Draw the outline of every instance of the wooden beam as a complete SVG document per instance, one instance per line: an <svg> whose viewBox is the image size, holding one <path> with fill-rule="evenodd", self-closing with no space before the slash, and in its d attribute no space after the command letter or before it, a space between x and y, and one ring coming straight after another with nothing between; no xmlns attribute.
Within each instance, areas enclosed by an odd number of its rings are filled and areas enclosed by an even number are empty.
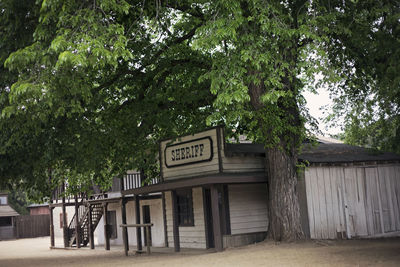
<svg viewBox="0 0 400 267"><path fill-rule="evenodd" d="M104 225L104 229L105 245L105 250L110 250L110 236L109 231L108 218L107 214L108 208L108 203L104 203L103 206Z"/></svg>
<svg viewBox="0 0 400 267"><path fill-rule="evenodd" d="M65 196L63 196L62 199L62 211L63 229L63 234L64 248L67 248L69 246L68 233L68 225L66 213Z"/></svg>
<svg viewBox="0 0 400 267"><path fill-rule="evenodd" d="M135 210L136 220L136 224L140 224L140 199L139 195L135 195ZM141 251L142 249L141 228L136 228L137 244L137 250Z"/></svg>
<svg viewBox="0 0 400 267"><path fill-rule="evenodd" d="M79 216L79 209L78 196L76 195L74 196L75 204L75 240L77 248L80 248L81 243L80 240L80 233Z"/></svg>
<svg viewBox="0 0 400 267"><path fill-rule="evenodd" d="M138 188L126 190L122 192L123 195L138 194L145 194L150 193L168 191L188 187L199 187L207 185L218 184L237 184L260 183L266 183L267 179L264 172L260 173L233 174L218 174L207 176L173 180L175 181L170 181Z"/></svg>
<svg viewBox="0 0 400 267"><path fill-rule="evenodd" d="M179 252L180 250L180 242L179 233L178 214L178 207L176 191L174 190L171 191L172 199L172 207L173 225L173 232L174 248L175 252Z"/></svg>
<svg viewBox="0 0 400 267"><path fill-rule="evenodd" d="M124 246L125 255L128 256L129 247L128 232L126 227L123 227L122 230L122 235ZM126 224L127 223L126 214L126 200L123 198L122 197L121 204L121 210L122 224Z"/></svg>
<svg viewBox="0 0 400 267"><path fill-rule="evenodd" d="M230 235L231 233L230 213L229 202L229 194L228 185L224 184L226 185L222 185L221 189L222 193L222 226L223 224L222 230L222 234L225 235Z"/></svg>
<svg viewBox="0 0 400 267"><path fill-rule="evenodd" d="M168 247L168 237L167 226L166 209L165 196L165 192L162 192L162 212L163 216L164 232L164 246L167 247Z"/></svg>
<svg viewBox="0 0 400 267"><path fill-rule="evenodd" d="M211 197L211 205L212 209L213 225L214 239L215 247L216 251L222 251L223 249L223 245L221 229L221 222L219 204L218 190L216 185L212 185L210 189Z"/></svg>
<svg viewBox="0 0 400 267"><path fill-rule="evenodd" d="M53 215L54 217L53 210L55 208L53 208L49 206L50 218L50 248L54 248L55 247L55 243L54 226L54 220ZM54 202L53 201L51 197L50 199L50 203Z"/></svg>
<svg viewBox="0 0 400 267"><path fill-rule="evenodd" d="M95 248L94 241L94 236L93 221L92 214L93 208L91 204L89 202L88 207L89 211L88 212L88 232L89 236L90 248L93 249Z"/></svg>

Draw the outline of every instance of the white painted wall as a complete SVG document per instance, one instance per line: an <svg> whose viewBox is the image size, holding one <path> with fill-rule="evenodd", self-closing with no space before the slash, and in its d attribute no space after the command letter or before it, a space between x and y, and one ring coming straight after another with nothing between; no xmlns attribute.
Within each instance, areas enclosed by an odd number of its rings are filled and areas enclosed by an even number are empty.
<svg viewBox="0 0 400 267"><path fill-rule="evenodd" d="M151 230L152 232L152 246L157 247L161 247L165 246L164 237L164 225L162 213L162 202L161 197L160 199L144 200L140 200L141 223L143 223L142 218L142 206L146 205L150 205L150 215L151 221L154 225ZM109 211L114 210L116 211L117 227L117 239L110 239L110 245L123 245L122 232L122 228L118 226L122 223L122 218L121 207L119 203L111 203L107 206ZM129 201L126 205L126 215L128 224L136 224L135 201ZM97 245L105 245L104 232L104 221L103 216L94 232L97 237ZM132 227L128 227L128 238L130 246L136 246L136 228ZM144 231L142 228L142 244L144 244Z"/></svg>
<svg viewBox="0 0 400 267"><path fill-rule="evenodd" d="M194 218L194 226L179 227L180 247L185 248L206 248L205 225L204 219L203 200L202 187L197 187L192 189L193 208ZM166 192L165 195L166 207L167 229L168 241L169 247L174 247L173 234L172 205L171 192Z"/></svg>
<svg viewBox="0 0 400 267"><path fill-rule="evenodd" d="M267 191L267 189L265 184L243 184L239 185L228 185L229 199L229 207L231 227L231 234L238 234L260 232L267 231L268 229Z"/></svg>
<svg viewBox="0 0 400 267"><path fill-rule="evenodd" d="M60 207L55 207L53 210L53 220L54 226L55 246L58 247L64 247L63 234L63 228L60 228L60 219L62 212L62 208ZM75 211L75 207L73 206L68 206L66 207L67 219L67 226L69 225L74 215Z"/></svg>

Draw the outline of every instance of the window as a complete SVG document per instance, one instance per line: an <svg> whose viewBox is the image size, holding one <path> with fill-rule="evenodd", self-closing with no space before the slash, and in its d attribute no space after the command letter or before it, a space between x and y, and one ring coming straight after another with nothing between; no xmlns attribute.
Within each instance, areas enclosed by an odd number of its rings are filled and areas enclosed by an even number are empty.
<svg viewBox="0 0 400 267"><path fill-rule="evenodd" d="M0 196L0 205L7 205L8 204L7 201L7 197L5 196Z"/></svg>
<svg viewBox="0 0 400 267"><path fill-rule="evenodd" d="M10 217L0 217L0 226L12 226L12 218Z"/></svg>
<svg viewBox="0 0 400 267"><path fill-rule="evenodd" d="M107 211L107 215L108 227L109 235L110 239L116 239L117 237L117 226L116 215L116 211Z"/></svg>
<svg viewBox="0 0 400 267"><path fill-rule="evenodd" d="M63 214L61 213L59 214L60 218L60 228L63 228ZM68 219L67 214L66 212L65 216L67 223L68 221ZM66 225L67 227L69 226L67 225Z"/></svg>
<svg viewBox="0 0 400 267"><path fill-rule="evenodd" d="M185 190L176 190L177 200L178 224L180 226L194 226L193 206L192 195L192 191L191 189L187 189Z"/></svg>

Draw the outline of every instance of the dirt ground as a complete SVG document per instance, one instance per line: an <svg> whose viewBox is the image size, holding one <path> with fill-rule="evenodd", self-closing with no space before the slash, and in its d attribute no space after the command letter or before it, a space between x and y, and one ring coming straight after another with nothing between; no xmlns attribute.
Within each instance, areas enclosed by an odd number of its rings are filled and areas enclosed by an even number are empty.
<svg viewBox="0 0 400 267"><path fill-rule="evenodd" d="M124 256L123 247L112 247L110 251L105 251L103 247L96 247L95 251L88 248L66 250L62 249L49 249L49 237L44 238L24 239L0 242L0 267L13 266L124 266L208 266L327 266L400 266L400 238L365 240L331 241L309 241L286 244L277 244L271 241L265 241L260 243L239 248L228 249L219 253L211 253L204 250L184 250L179 253L168 252L160 250L156 250L149 256L145 254L135 255L132 250L128 257Z"/></svg>

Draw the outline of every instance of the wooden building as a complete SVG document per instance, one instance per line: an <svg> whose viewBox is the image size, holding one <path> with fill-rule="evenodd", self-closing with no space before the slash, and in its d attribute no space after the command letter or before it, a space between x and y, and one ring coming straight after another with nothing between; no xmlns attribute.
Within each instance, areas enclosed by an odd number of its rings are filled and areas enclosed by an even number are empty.
<svg viewBox="0 0 400 267"><path fill-rule="evenodd" d="M226 143L222 127L215 127L196 134L161 141L159 154L160 164L160 177L153 179L144 179L142 173L130 171L121 179L116 179L112 191L89 198L75 196L70 203L65 199L60 203L49 204L54 214L53 227L58 227L64 239L64 246L83 246L89 244L94 248L95 241L107 249L112 245L124 245L126 250L133 244L139 251L145 245L164 247L173 247L177 252L182 248L215 248L218 252L227 247L240 246L264 240L268 230L267 181L265 174L265 150L262 145L246 143L234 144ZM375 154L365 149L338 143L321 142L318 146L306 145L298 159L309 165L299 178L297 189L299 193L302 225L307 236L314 239L328 239L362 237L371 237L400 234L400 156L392 153ZM147 234L140 226L145 223L152 223L151 231ZM60 224L63 220L69 224ZM131 228L124 226L136 226Z"/></svg>
<svg viewBox="0 0 400 267"><path fill-rule="evenodd" d="M28 205L29 213L31 215L43 215L50 214L49 207L50 206L46 203L42 204L32 204Z"/></svg>
<svg viewBox="0 0 400 267"><path fill-rule="evenodd" d="M400 156L392 153L379 153L359 147L342 144L322 143L315 147L306 147L300 158L310 163L310 167L305 170L304 180L305 184L306 205L307 209L302 211L307 214L309 227L304 229L312 239L327 239L361 237L374 237L400 235Z"/></svg>
<svg viewBox="0 0 400 267"><path fill-rule="evenodd" d="M19 215L8 203L8 193L0 193L0 240L10 239L14 239L17 235L16 230L16 219Z"/></svg>
<svg viewBox="0 0 400 267"><path fill-rule="evenodd" d="M123 196L132 194L140 198L144 195L162 193L163 206L165 245L173 248L178 252L181 247L190 248L214 248L219 251L226 247L243 245L263 240L266 235L268 223L267 209L266 180L264 169L264 156L261 152L243 153L242 146L229 145L225 143L222 128L216 127L196 134L160 142L160 152L161 182L151 185L123 191Z"/></svg>

